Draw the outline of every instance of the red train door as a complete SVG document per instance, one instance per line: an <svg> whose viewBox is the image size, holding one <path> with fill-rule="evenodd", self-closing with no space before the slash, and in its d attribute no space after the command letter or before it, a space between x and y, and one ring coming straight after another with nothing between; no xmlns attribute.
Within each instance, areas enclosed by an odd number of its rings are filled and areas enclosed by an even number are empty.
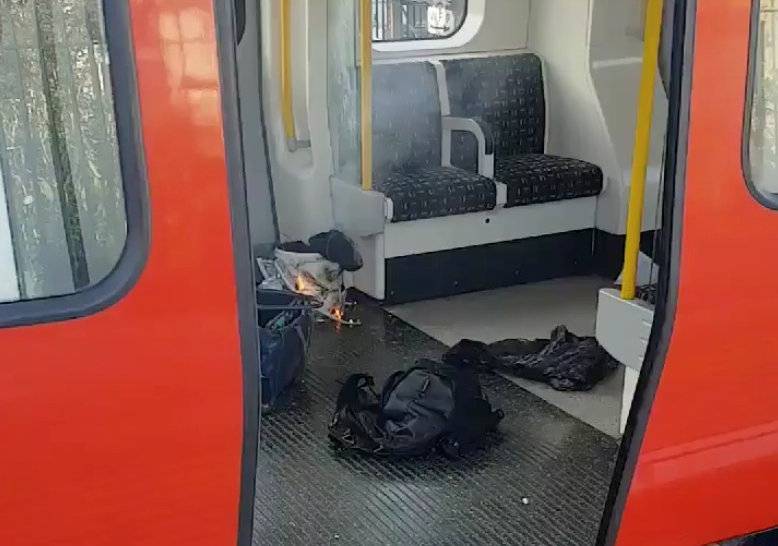
<svg viewBox="0 0 778 546"><path fill-rule="evenodd" d="M76 2L5 2L1 8L3 85L0 91L0 193L5 201L0 206L0 371L0 545L225 545L249 543L257 430L253 293L239 152L224 152L239 149L232 55L227 48L220 74L217 47L234 48L231 6L209 0L81 0Z"/></svg>
<svg viewBox="0 0 778 546"><path fill-rule="evenodd" d="M778 505L773 501L778 485L778 338L772 331L778 300L771 281L778 275L778 217L775 184L775 90L769 87L775 74L776 52L771 32L778 25L772 0L701 0L685 2L685 39L676 45L683 58L675 66L676 125L680 136L669 149L674 185L669 188L665 219L672 227L664 234L672 253L665 281L669 301L657 310L663 324L656 325L648 358L617 472L624 470L624 478L613 492L610 524L603 529L603 536L620 545L701 545L745 535L778 525Z"/></svg>

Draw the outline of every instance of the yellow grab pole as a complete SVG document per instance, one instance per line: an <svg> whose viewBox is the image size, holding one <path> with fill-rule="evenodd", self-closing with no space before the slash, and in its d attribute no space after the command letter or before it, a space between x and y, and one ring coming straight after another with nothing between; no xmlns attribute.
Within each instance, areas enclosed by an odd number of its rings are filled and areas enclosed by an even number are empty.
<svg viewBox="0 0 778 546"><path fill-rule="evenodd" d="M662 19L663 0L648 0L646 16L642 72L639 95L631 180L631 186L627 222L624 269L623 267L621 298L630 300L635 299L637 271L645 193L646 175L650 146L650 137L652 121L654 97Z"/></svg>
<svg viewBox="0 0 778 546"><path fill-rule="evenodd" d="M291 37L291 0L280 0L281 5L280 32L281 84L282 117L285 136L288 148L293 151L296 149L297 141L293 105L292 72Z"/></svg>
<svg viewBox="0 0 778 546"><path fill-rule="evenodd" d="M359 10L360 54L361 61L360 82L360 108L361 130L361 168L362 188L367 191L371 191L373 186L372 143L372 0L360 0Z"/></svg>

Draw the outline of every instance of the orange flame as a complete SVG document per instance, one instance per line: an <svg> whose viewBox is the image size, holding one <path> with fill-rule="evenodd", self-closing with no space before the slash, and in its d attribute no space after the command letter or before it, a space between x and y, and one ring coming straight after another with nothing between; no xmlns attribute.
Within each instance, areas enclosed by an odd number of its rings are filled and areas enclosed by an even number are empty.
<svg viewBox="0 0 778 546"><path fill-rule="evenodd" d="M295 279L295 291L302 294L310 295L315 294L316 290L314 284L312 283L301 274L299 274Z"/></svg>
<svg viewBox="0 0 778 546"><path fill-rule="evenodd" d="M336 307L332 309L331 314L334 319L340 322L343 318L343 312L342 308L338 307Z"/></svg>
<svg viewBox="0 0 778 546"><path fill-rule="evenodd" d="M303 275L298 275L295 280L295 291L302 293L306 290L305 289L306 285L305 280L302 276Z"/></svg>

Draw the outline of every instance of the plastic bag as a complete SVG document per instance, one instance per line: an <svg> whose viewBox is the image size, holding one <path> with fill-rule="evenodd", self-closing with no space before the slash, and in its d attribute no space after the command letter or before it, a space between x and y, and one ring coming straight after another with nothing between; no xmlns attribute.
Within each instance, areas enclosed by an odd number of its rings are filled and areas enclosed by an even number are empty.
<svg viewBox="0 0 778 546"><path fill-rule="evenodd" d="M444 361L450 363L464 362L482 368L502 370L520 377L549 384L552 388L562 391L588 391L619 366L618 362L605 351L593 337L579 337L571 333L563 326L559 326L552 331L550 339L540 339L534 340L518 339L504 340L488 345L477 341L463 340L444 355Z"/></svg>

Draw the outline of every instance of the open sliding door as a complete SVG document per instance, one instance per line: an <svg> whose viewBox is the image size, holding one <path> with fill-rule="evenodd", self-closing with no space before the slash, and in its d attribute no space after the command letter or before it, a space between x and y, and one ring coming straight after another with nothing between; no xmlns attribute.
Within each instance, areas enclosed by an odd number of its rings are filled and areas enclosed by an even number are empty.
<svg viewBox="0 0 778 546"><path fill-rule="evenodd" d="M0 92L0 302L0 512L0 543L5 546L62 545L230 545L250 543L257 426L255 316L235 93L233 12L230 3L207 0L38 0L0 4L3 80Z"/></svg>
<svg viewBox="0 0 778 546"><path fill-rule="evenodd" d="M673 121L675 128L669 142L667 191L665 247L671 249L670 266L663 279L667 301L661 305L617 471L624 471L621 484L615 487L601 538L622 545L702 545L748 534L778 525L778 506L773 500L778 483L778 338L772 331L778 300L771 281L778 273L778 216L775 195L768 185L775 168L776 123L774 82L776 54L773 29L778 27L770 0L689 0L681 9L676 47Z"/></svg>

